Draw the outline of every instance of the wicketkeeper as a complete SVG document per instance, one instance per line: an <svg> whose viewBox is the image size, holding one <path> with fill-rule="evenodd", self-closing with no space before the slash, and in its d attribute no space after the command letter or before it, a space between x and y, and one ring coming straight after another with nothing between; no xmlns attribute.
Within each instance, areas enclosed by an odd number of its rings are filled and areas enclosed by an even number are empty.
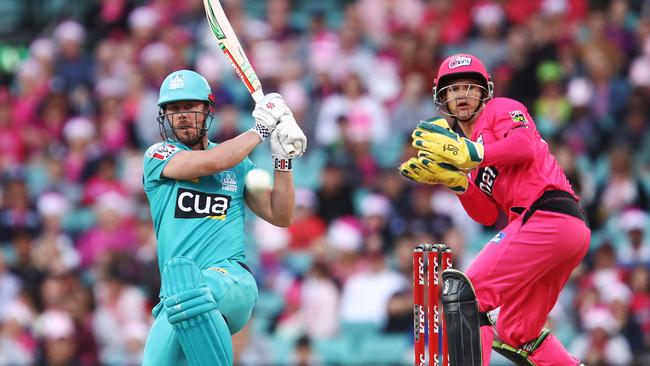
<svg viewBox="0 0 650 366"><path fill-rule="evenodd" d="M444 271L442 299L448 333L450 365L488 365L492 347L519 365L563 365L572 366L580 364L544 326L545 322L572 270L581 262L589 247L590 231L576 196L563 172L539 133L526 108L519 102L506 98L493 98L493 85L490 76L479 59L469 54L458 54L445 59L440 66L433 90L434 103L444 116L421 122L413 132L413 145L419 154L400 165L402 175L415 181L430 184L444 184L457 194L467 213L476 221L485 225L494 225L500 209L508 214L508 225L488 242L465 273L455 270ZM486 313L499 307L500 311L495 332Z"/></svg>
<svg viewBox="0 0 650 366"><path fill-rule="evenodd" d="M209 84L201 75L189 70L172 72L160 86L158 121L163 141L150 147L144 155L144 188L149 201L157 240L157 253L162 282L160 302L152 311L155 319L145 346L144 365L233 365L231 337L247 323L258 294L255 281L247 265L244 244L244 226L245 204L257 215L274 225L288 226L292 218L294 203L294 190L289 151L300 157L306 148L306 139L282 97L275 93L269 94L257 103L252 114L255 120L254 128L220 144L209 141L207 134L215 113L214 101ZM247 191L244 185L246 175L255 166L246 156L265 139L269 139L275 169L273 189Z"/></svg>

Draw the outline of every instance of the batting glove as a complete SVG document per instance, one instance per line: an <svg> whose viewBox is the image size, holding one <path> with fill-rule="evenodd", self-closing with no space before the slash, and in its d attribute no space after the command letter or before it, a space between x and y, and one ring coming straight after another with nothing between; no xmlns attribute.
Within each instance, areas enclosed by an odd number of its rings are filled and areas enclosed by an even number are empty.
<svg viewBox="0 0 650 366"><path fill-rule="evenodd" d="M293 116L289 115L281 116L280 122L276 127L277 134L282 146L287 154L289 158L296 158L302 156L306 149L307 145L307 138Z"/></svg>
<svg viewBox="0 0 650 366"><path fill-rule="evenodd" d="M430 155L425 154L421 154L417 157L414 157L400 165L399 169L401 174L407 178L417 182L429 184L433 185L438 184L443 184L455 193L462 194L467 190L468 184L468 179L465 173L448 164L436 162L432 160Z"/></svg>
<svg viewBox="0 0 650 366"><path fill-rule="evenodd" d="M266 95L260 100L256 104L251 116L255 119L255 125L251 130L257 133L263 140L269 136L274 130L281 117L287 115L291 115L291 112L281 95L277 93L271 93Z"/></svg>
<svg viewBox="0 0 650 366"><path fill-rule="evenodd" d="M474 142L466 138L461 137L450 128L447 122L444 118L439 117L428 121L424 121L420 122L412 134L413 141L412 145L421 152L429 153L437 162L450 164L460 169L471 169L478 166L482 162L484 154L484 149L482 144Z"/></svg>
<svg viewBox="0 0 650 366"><path fill-rule="evenodd" d="M274 169L280 171L291 171L293 167L292 163L292 159L283 145L279 137L278 130L276 129L271 133L270 138L270 146Z"/></svg>

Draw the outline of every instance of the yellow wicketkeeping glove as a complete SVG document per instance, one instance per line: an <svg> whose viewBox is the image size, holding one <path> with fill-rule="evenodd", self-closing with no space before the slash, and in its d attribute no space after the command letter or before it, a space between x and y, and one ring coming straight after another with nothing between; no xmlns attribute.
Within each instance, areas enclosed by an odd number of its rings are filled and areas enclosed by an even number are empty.
<svg viewBox="0 0 650 366"><path fill-rule="evenodd" d="M484 153L483 145L472 141L453 132L444 118L439 117L426 121L421 121L412 134L413 141L412 145L417 149L422 152L430 153L432 158L437 162L450 164L460 169L471 169L477 166L482 162Z"/></svg>
<svg viewBox="0 0 650 366"><path fill-rule="evenodd" d="M465 173L450 165L433 161L429 155L425 153L421 153L418 157L414 157L400 165L399 169L401 174L406 177L417 182L429 184L445 184L449 189L458 194L462 194L467 190L468 184L468 179Z"/></svg>

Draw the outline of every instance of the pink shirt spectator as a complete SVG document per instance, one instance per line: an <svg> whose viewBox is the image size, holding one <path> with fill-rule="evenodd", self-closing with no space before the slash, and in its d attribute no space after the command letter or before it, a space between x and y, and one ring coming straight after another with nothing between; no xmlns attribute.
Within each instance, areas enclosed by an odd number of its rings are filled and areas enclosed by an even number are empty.
<svg viewBox="0 0 650 366"><path fill-rule="evenodd" d="M93 266L104 254L114 251L121 251L136 247L136 235L134 221L130 215L131 208L128 200L119 194L110 192L103 194L97 198L95 209L97 220L97 224L81 235L77 244L77 247L81 257L81 265L84 267Z"/></svg>

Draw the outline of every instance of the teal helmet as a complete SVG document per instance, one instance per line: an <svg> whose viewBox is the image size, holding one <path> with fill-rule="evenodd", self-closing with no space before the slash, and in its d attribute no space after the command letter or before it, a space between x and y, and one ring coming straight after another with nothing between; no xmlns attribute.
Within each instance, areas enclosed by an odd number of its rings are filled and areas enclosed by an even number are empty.
<svg viewBox="0 0 650 366"><path fill-rule="evenodd" d="M157 119L159 123L161 137L166 140L171 140L180 141L177 136L171 123L171 116L175 113L166 113L165 108L167 104L180 101L200 101L205 102L208 106L208 112L204 114L205 118L202 126L196 125L198 132L196 141L186 141L186 143L193 144L197 142L204 137L213 122L215 109L214 96L212 95L210 86L207 80L199 74L190 70L179 70L171 73L165 78L160 87L159 97L157 103L159 107L159 115Z"/></svg>

